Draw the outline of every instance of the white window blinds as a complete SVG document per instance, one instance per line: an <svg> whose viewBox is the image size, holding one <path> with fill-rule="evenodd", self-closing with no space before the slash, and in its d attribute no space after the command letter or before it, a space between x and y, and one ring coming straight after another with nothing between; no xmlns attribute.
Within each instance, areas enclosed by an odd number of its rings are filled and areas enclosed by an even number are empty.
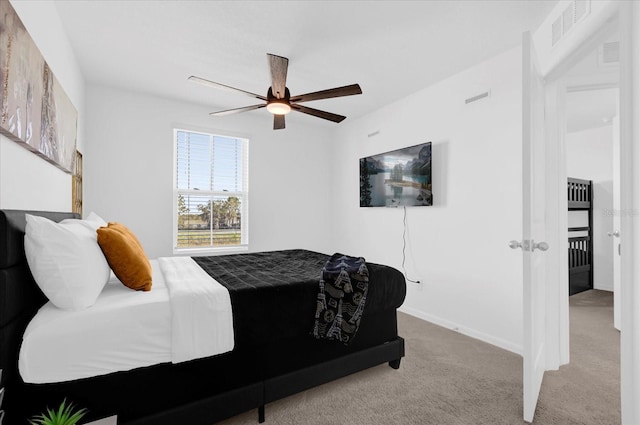
<svg viewBox="0 0 640 425"><path fill-rule="evenodd" d="M248 245L248 140L239 138L175 129L174 133L175 147L175 221L175 250L196 249L208 250L220 248L239 248Z"/></svg>

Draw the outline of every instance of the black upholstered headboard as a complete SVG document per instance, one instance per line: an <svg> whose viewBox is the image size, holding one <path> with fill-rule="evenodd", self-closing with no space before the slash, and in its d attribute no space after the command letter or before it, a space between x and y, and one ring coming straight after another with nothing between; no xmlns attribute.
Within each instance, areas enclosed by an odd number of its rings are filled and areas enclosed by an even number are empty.
<svg viewBox="0 0 640 425"><path fill-rule="evenodd" d="M24 251L24 235L26 222L25 213L46 217L57 222L67 218L79 218L78 214L70 213L16 210L0 210L0 367L3 371L3 382L0 386L17 379L17 357L24 329L39 307L43 305L46 299L35 283L27 264Z"/></svg>

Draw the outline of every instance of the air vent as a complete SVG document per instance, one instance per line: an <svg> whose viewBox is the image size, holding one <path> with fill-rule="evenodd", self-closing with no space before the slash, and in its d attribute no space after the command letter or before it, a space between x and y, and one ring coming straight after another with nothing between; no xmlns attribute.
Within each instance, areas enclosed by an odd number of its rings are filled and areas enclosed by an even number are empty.
<svg viewBox="0 0 640 425"><path fill-rule="evenodd" d="M601 63L605 65L612 64L617 64L619 61L619 42L615 41L616 42L605 42L601 47Z"/></svg>
<svg viewBox="0 0 640 425"><path fill-rule="evenodd" d="M490 95L490 91L486 91L488 92L485 92L469 98L465 100L465 104L467 104L480 100L484 98L488 98Z"/></svg>
<svg viewBox="0 0 640 425"><path fill-rule="evenodd" d="M568 33L573 26L575 22L575 16L574 11L575 5L572 1L565 9L562 15L563 29L563 35Z"/></svg>
<svg viewBox="0 0 640 425"><path fill-rule="evenodd" d="M556 46L555 45L561 38L563 34L562 33L562 16L560 16L553 22L552 27L552 46Z"/></svg>
<svg viewBox="0 0 640 425"><path fill-rule="evenodd" d="M575 0L574 3L574 19L576 23L578 22L588 14L590 10L590 4L589 0Z"/></svg>
<svg viewBox="0 0 640 425"><path fill-rule="evenodd" d="M590 13L590 4L591 0L571 0L551 25L551 43L553 47L580 22Z"/></svg>

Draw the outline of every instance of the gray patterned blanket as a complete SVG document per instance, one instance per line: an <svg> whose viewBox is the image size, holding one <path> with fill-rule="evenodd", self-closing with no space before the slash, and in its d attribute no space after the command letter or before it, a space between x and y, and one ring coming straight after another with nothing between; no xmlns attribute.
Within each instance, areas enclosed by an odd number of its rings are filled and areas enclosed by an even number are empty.
<svg viewBox="0 0 640 425"><path fill-rule="evenodd" d="M346 345L350 344L357 332L364 309L368 290L369 273L364 257L352 257L336 253L327 261L322 270L318 296L314 327L312 333L314 337L340 341Z"/></svg>

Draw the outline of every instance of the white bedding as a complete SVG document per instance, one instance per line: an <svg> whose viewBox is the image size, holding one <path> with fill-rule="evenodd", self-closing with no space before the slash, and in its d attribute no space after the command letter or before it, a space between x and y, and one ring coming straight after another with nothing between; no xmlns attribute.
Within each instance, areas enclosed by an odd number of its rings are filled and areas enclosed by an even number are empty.
<svg viewBox="0 0 640 425"><path fill-rule="evenodd" d="M227 289L213 279L198 265L190 257L166 257L157 259L167 284L172 312L172 342L171 347L172 361L176 363L223 353L233 350L234 344L233 320L230 295Z"/></svg>
<svg viewBox="0 0 640 425"><path fill-rule="evenodd" d="M221 353L233 349L233 333L231 308L228 291L208 275L190 258L182 258L176 261L151 260L153 271L153 286L150 292L139 292L128 289L112 276L93 306L80 311L67 311L56 308L49 302L43 306L29 324L24 335L19 357L19 371L24 381L30 383L48 383L74 380L163 363L184 361ZM159 261L164 261L168 276L164 277ZM211 307L212 300L222 302L222 307ZM172 303L170 292L177 295Z"/></svg>

